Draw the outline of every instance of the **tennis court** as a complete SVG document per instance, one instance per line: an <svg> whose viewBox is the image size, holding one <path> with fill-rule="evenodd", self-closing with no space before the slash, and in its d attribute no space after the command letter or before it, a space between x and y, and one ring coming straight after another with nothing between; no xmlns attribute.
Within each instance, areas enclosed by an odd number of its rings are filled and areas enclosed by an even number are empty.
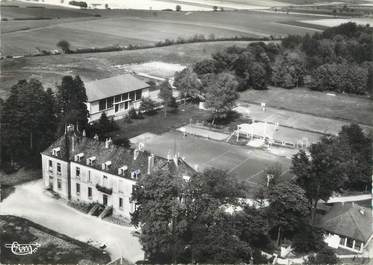
<svg viewBox="0 0 373 265"><path fill-rule="evenodd" d="M266 168L277 163L281 164L283 171L282 179L290 178L289 169L291 161L285 157L278 156L265 151L244 146L233 145L225 142L220 142L206 139L190 135L184 136L181 132L172 131L159 135L148 133L143 134L131 139L133 144L144 143L146 150L162 157L167 157L168 154L172 156L177 152L191 166L199 171L212 167L226 170L241 180L247 181L252 188L252 194L254 194L257 186L263 181L265 181L265 176L264 172Z"/></svg>

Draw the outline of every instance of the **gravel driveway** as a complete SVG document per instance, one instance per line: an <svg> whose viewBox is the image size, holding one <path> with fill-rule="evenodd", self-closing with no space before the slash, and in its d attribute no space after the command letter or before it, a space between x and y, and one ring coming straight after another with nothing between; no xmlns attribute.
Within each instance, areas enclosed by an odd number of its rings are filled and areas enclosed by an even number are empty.
<svg viewBox="0 0 373 265"><path fill-rule="evenodd" d="M15 191L0 204L0 214L5 215L13 215L23 217L46 227L84 242L91 240L102 244L106 244L108 253L112 259L123 257L130 261L134 262L141 259L142 260L144 256L138 239L130 234L135 229L132 227L126 227L107 222L92 216L84 214L66 205L64 201L55 199L47 192L43 190L41 179L16 186Z"/></svg>

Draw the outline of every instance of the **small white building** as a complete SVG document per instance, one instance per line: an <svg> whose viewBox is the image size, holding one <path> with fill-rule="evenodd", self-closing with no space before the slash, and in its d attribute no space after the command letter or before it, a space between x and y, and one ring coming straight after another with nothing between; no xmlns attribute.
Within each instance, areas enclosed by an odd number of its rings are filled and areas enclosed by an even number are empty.
<svg viewBox="0 0 373 265"><path fill-rule="evenodd" d="M88 100L87 104L87 108L89 112L89 122L98 120L103 112L109 117L113 117L115 119L123 118L127 113L129 109L133 108L138 109L140 105L140 101L142 97L149 97L150 94L149 89L149 84L131 74L125 74L85 83L86 92Z"/></svg>
<svg viewBox="0 0 373 265"><path fill-rule="evenodd" d="M104 142L85 137L78 136L73 132L68 132L66 135L61 137L42 153L42 171L44 186L45 188L53 191L66 200L70 201L81 202L86 204L99 205L103 208L112 210L114 216L130 218L130 213L135 210L135 204L130 200L135 183L141 176L152 173L157 170L168 170L179 177L191 176L195 171L180 158L168 159L153 155L143 150L143 148L135 149L129 149L114 145L110 139Z"/></svg>

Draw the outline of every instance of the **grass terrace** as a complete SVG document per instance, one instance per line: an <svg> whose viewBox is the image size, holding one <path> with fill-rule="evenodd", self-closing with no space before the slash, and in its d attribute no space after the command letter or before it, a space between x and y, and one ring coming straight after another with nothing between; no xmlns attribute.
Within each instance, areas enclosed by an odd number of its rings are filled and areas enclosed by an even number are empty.
<svg viewBox="0 0 373 265"><path fill-rule="evenodd" d="M2 237L1 253L0 262L4 264L48 264L77 264L82 262L85 264L93 264L91 263L105 264L110 261L109 255L103 252L103 251L59 233L20 217L6 215L2 215L0 218L0 226ZM13 254L9 248L5 248L4 243L10 243L15 242L26 244L31 243L38 243L42 246L37 251L30 255L18 256Z"/></svg>

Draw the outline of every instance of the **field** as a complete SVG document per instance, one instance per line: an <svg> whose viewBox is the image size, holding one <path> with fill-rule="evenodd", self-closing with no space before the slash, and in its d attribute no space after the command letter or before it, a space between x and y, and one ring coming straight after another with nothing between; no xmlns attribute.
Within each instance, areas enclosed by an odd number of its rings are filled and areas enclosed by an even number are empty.
<svg viewBox="0 0 373 265"><path fill-rule="evenodd" d="M258 103L262 102L266 102L267 106L281 109L294 111L299 113L310 114L316 119L318 117L323 117L340 120L344 122L349 121L367 125L373 126L373 103L372 99L356 96L338 94L334 96L327 95L326 93L313 91L302 88L297 88L290 90L280 88L270 87L270 90L265 91L248 90L240 94L240 100L244 102ZM315 126L314 121L310 122L310 126Z"/></svg>
<svg viewBox="0 0 373 265"><path fill-rule="evenodd" d="M41 8L9 7L2 7L2 17L10 19L2 22L2 44L1 51L3 55L21 55L35 53L38 49L47 50L56 49L56 43L62 39L69 41L72 49L91 47L102 47L116 45L125 45L134 44L141 45L152 44L166 39L189 38L197 34L201 34L208 38L212 33L216 38L241 36L248 37L260 37L279 36L289 34L302 34L315 32L317 29L294 26L286 23L293 21L318 19L318 16L309 16L253 11L198 12L178 12L131 10L74 10ZM27 20L13 20L26 18L52 18L43 21Z"/></svg>
<svg viewBox="0 0 373 265"><path fill-rule="evenodd" d="M115 66L119 65L136 64L151 62L162 62L186 65L196 62L204 58L209 58L212 53L233 45L242 46L247 46L249 42L237 42L227 41L225 42L215 42L187 44L141 50L137 50L117 52L110 52L90 54L75 54L56 56L28 57L15 59L9 59L1 60L0 91L0 97L5 98L11 86L15 84L18 80L32 78L37 78L47 87L55 88L57 83L59 83L63 75L71 75L79 74L84 81L88 81L112 76L123 73L122 69Z"/></svg>
<svg viewBox="0 0 373 265"><path fill-rule="evenodd" d="M19 263L28 264L32 263L37 264L55 263L66 264L77 264L84 259L84 264L91 263L105 264L110 260L109 256L100 250L56 232L34 223L23 218L6 215L0 215L0 227L2 235L1 253L0 262L4 264L21 264ZM17 242L21 244L34 243L38 243L42 246L31 255L18 256L11 253L10 249L3 246L6 244L12 244L12 242Z"/></svg>
<svg viewBox="0 0 373 265"><path fill-rule="evenodd" d="M228 143L208 140L189 135L185 137L179 132L170 131L160 135L153 135L153 137L148 137L144 143L145 149L157 155L167 157L167 152L173 154L173 152L179 153L189 165L196 169L201 170L214 167L224 170L241 180L249 184L250 188L250 196L254 196L255 192L260 184L265 181L265 175L264 170L269 167L277 163L281 165L283 171L282 180L291 178L291 174L288 174L290 164L290 160L284 157L277 156L264 151L243 146L232 145Z"/></svg>

